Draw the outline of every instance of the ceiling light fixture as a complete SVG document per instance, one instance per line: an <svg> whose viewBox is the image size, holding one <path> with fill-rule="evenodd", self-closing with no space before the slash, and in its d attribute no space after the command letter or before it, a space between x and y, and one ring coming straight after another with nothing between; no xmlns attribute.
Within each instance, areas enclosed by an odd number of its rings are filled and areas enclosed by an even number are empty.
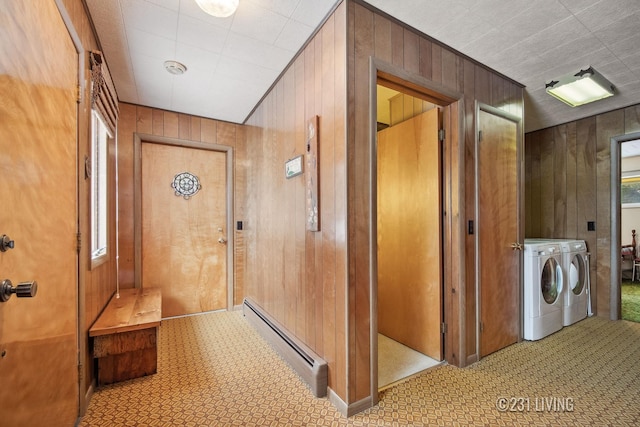
<svg viewBox="0 0 640 427"><path fill-rule="evenodd" d="M170 73L174 75L181 75L185 73L187 69L187 67L183 64L179 62L171 60L168 60L164 62L164 66L166 70Z"/></svg>
<svg viewBox="0 0 640 427"><path fill-rule="evenodd" d="M199 7L205 12L213 16L218 17L228 17L234 14L239 4L239 0L195 0Z"/></svg>
<svg viewBox="0 0 640 427"><path fill-rule="evenodd" d="M566 75L556 80L552 80L545 85L546 92L563 102L573 107L582 105L608 97L613 96L615 92L615 86L590 66L588 68L580 70L579 73Z"/></svg>

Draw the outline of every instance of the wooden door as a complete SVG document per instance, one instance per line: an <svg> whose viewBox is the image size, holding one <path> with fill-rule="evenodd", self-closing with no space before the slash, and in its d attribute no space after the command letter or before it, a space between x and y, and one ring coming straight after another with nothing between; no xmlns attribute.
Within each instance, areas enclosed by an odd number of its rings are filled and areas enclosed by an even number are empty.
<svg viewBox="0 0 640 427"><path fill-rule="evenodd" d="M54 1L39 1L36 8L31 2L3 1L0 6L0 169L2 176L0 183L0 235L7 234L14 242L14 248L0 253L0 281L10 279L14 285L26 281L37 280L37 294L31 298L18 298L14 294L7 302L0 302L0 401L2 405L1 426L72 426L77 419L79 396L78 372L77 275L76 234L77 230L76 157L77 110L76 97L78 55Z"/></svg>
<svg viewBox="0 0 640 427"><path fill-rule="evenodd" d="M162 291L162 317L169 317L227 308L227 249L226 154L222 152L151 143L142 143L142 287L160 287ZM195 183L196 177L201 187L199 191L187 198L177 194L172 185L175 181L188 191ZM176 180L176 176L187 172L193 176L183 175Z"/></svg>
<svg viewBox="0 0 640 427"><path fill-rule="evenodd" d="M378 331L387 336L437 360L442 360L442 264L441 151L438 139L439 119L437 109L433 109L378 133L377 217L378 269Z"/></svg>
<svg viewBox="0 0 640 427"><path fill-rule="evenodd" d="M520 173L518 162L518 126L517 121L480 109L478 119L480 133L477 150L478 224L477 230L478 248L481 322L480 327L480 355L484 356L518 341L520 326L520 312L519 305L520 291L521 251L513 249L512 244L520 242L520 213L518 198L519 179Z"/></svg>

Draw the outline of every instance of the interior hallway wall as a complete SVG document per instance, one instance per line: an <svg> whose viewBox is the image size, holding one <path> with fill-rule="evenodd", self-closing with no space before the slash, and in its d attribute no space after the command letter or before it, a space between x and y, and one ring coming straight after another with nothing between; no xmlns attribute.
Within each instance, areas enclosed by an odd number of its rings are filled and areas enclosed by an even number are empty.
<svg viewBox="0 0 640 427"><path fill-rule="evenodd" d="M243 219L245 212L245 201L244 194L246 175L246 126L179 113L125 103L120 103L120 117L118 128L119 248L119 279L121 288L135 287L134 275L134 133L143 134L215 144L233 147L234 165L234 221ZM234 268L234 305L240 305L244 296L244 270L246 263L244 237L241 231L229 231L227 236L234 238L234 265L227 268Z"/></svg>
<svg viewBox="0 0 640 427"><path fill-rule="evenodd" d="M347 135L348 161L349 294L350 334L349 401L359 401L371 395L371 344L369 326L371 321L370 264L371 233L370 212L371 201L370 182L370 81L369 77L370 57L382 61L409 75L422 79L432 85L461 94L464 122L461 147L451 146L454 135L445 138L444 180L448 182L449 193L442 195L448 210L446 216L451 226L445 232L445 282L445 314L451 321L445 339L445 358L450 364L464 366L476 359L476 328L475 235L466 234L467 220L475 219L475 101L481 102L503 110L517 117L523 117L523 88L518 84L359 1L349 1L347 49L348 131Z"/></svg>
<svg viewBox="0 0 640 427"><path fill-rule="evenodd" d="M346 8L343 2L329 18L278 81L247 121L247 175L245 200L246 216L245 238L247 259L246 274L246 293L286 328L328 363L328 384L333 393L347 402L347 280L346 177L345 116L346 104L345 60ZM284 176L284 161L306 153L307 122L317 115L319 119L318 133L320 230L316 232L306 230L306 198L305 181L308 175L305 155L304 174L288 179Z"/></svg>
<svg viewBox="0 0 640 427"><path fill-rule="evenodd" d="M529 133L525 137L525 185L526 237L571 238L585 240L591 256L590 272L592 295L597 296L591 300L596 315L610 318L611 235L611 170L610 141L612 137L640 131L640 104L623 109L620 109L561 125ZM621 235L623 245L631 242L630 231ZM590 232L587 228L587 221L595 221L595 230Z"/></svg>

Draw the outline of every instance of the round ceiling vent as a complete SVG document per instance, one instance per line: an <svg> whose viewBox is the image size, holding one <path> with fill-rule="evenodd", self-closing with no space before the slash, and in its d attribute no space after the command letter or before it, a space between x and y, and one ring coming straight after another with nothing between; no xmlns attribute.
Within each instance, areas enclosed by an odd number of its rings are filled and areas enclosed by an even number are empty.
<svg viewBox="0 0 640 427"><path fill-rule="evenodd" d="M166 70L170 73L174 75L180 75L185 73L187 69L185 65L179 62L171 60L168 60L164 62L164 66Z"/></svg>

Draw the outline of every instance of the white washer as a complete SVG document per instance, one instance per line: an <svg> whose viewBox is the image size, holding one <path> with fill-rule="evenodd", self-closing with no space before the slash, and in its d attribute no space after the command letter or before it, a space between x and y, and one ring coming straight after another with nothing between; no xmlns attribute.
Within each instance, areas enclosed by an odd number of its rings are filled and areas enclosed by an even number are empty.
<svg viewBox="0 0 640 427"><path fill-rule="evenodd" d="M524 340L539 340L563 328L563 306L564 302L563 289L563 274L561 266L562 256L560 245L554 242L536 242L525 239L524 252Z"/></svg>
<svg viewBox="0 0 640 427"><path fill-rule="evenodd" d="M549 242L559 244L562 254L561 265L564 276L563 317L563 326L568 326L587 317L588 303L588 296L587 280L589 272L589 266L587 258L587 249L585 240L567 239L553 239L535 238L533 239L525 239L525 243L540 243Z"/></svg>

